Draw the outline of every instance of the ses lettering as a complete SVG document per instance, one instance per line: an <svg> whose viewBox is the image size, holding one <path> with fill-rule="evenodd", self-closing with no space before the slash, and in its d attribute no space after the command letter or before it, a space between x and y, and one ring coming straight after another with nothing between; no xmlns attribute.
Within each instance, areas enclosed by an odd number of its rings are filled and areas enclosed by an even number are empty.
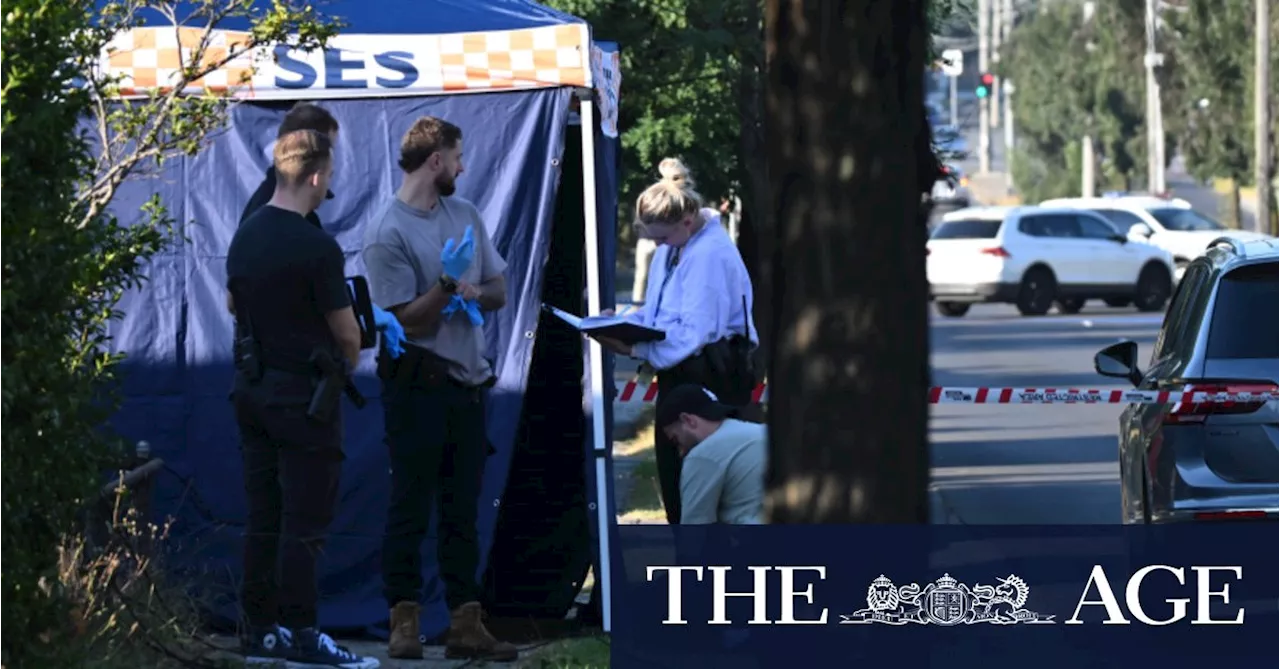
<svg viewBox="0 0 1280 669"><path fill-rule="evenodd" d="M697 581L703 581L704 571L711 572L713 613L708 625L731 625L725 613L728 597L750 597L753 604L753 614L748 625L826 625L828 612L825 607L817 619L800 620L795 618L795 599L802 596L807 604L814 604L814 586L811 581L803 590L796 591L796 576L798 572L816 572L816 579L820 581L826 579L826 568L822 566L748 566L754 579L751 592L727 592L726 577L732 566L647 566L646 581L653 582L657 573L667 574L668 594L668 613L663 625L688 625L682 614L683 572L691 572ZM775 621L768 618L769 572L778 572L781 601L781 617Z"/></svg>
<svg viewBox="0 0 1280 669"><path fill-rule="evenodd" d="M380 68L381 73L375 75L373 80L377 87L394 89L411 87L418 79L419 73L413 62L413 54L405 51L391 51L372 54L372 65L359 55L353 55L340 49L327 48L323 50L323 73L318 73L313 65L292 55L288 46L277 46L274 51L277 73L275 79L275 86L282 89L307 89L313 87L322 76L324 89L363 89L369 87L369 74L366 69ZM395 78L386 78L382 74L399 75Z"/></svg>
<svg viewBox="0 0 1280 669"><path fill-rule="evenodd" d="M1174 575L1179 586L1186 586L1184 568L1165 565L1151 565L1138 570L1129 578L1125 588L1125 604L1134 619L1148 626L1162 626L1174 624L1186 618L1190 598L1172 598L1164 600L1173 608L1172 616L1163 620L1156 620L1150 617L1141 605L1140 594L1144 579L1154 572L1161 571ZM1229 584L1223 582L1220 590L1211 590L1212 571L1230 572L1238 582L1242 577L1242 566L1191 566L1196 582L1196 615L1190 624L1197 625L1242 625L1245 611L1241 607L1232 619L1212 619L1210 611L1211 598L1219 596L1224 604L1230 604ZM1102 567L1095 565L1072 617L1063 624L1084 624L1079 618L1080 610L1087 605L1104 607L1108 618L1102 624L1113 625L1127 625L1132 622L1127 619ZM1090 592L1096 588L1099 599L1089 601Z"/></svg>

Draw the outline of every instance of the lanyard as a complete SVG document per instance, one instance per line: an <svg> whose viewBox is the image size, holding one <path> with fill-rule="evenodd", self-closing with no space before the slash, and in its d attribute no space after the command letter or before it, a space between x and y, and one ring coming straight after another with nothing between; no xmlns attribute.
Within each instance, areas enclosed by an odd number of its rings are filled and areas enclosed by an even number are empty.
<svg viewBox="0 0 1280 669"><path fill-rule="evenodd" d="M666 287L673 274L673 270L679 262L680 248L672 248L667 260L663 280L659 290L653 313L654 319L654 324L656 324Z"/></svg>

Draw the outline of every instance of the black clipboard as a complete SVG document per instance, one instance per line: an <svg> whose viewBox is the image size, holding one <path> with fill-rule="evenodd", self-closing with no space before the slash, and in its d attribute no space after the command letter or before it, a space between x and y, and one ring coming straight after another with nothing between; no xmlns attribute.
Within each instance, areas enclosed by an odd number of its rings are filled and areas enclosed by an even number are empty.
<svg viewBox="0 0 1280 669"><path fill-rule="evenodd" d="M577 317L553 306L544 304L543 309L584 334L593 337L603 337L617 340L625 344L632 344L664 340L666 332L629 322L623 317L611 316Z"/></svg>

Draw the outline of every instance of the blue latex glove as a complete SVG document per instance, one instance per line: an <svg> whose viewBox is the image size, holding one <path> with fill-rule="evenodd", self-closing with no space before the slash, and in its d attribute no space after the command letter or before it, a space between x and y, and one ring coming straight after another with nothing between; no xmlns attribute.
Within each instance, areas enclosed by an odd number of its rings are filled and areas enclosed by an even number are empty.
<svg viewBox="0 0 1280 669"><path fill-rule="evenodd" d="M454 314L461 311L465 313L474 326L480 326L484 324L484 319L477 300L473 300L467 301L459 295L455 295L451 297L450 301L442 311L445 320L450 320Z"/></svg>
<svg viewBox="0 0 1280 669"><path fill-rule="evenodd" d="M403 352L403 343L406 337L402 326L394 315L376 306L372 306L376 328L383 333L382 343L393 359L397 359Z"/></svg>
<svg viewBox="0 0 1280 669"><path fill-rule="evenodd" d="M464 301L464 309L470 320L474 326L482 326L484 323L484 319L477 300L471 300L469 301Z"/></svg>
<svg viewBox="0 0 1280 669"><path fill-rule="evenodd" d="M441 312L445 319L446 320L450 320L453 314L461 310L465 310L465 302L461 296L456 294L451 297L449 302Z"/></svg>
<svg viewBox="0 0 1280 669"><path fill-rule="evenodd" d="M475 251L473 233L473 226L468 226L465 231L461 243L455 245L455 241L451 238L446 241L441 253L441 260L445 274L454 280L460 280L462 276L469 268L473 260Z"/></svg>

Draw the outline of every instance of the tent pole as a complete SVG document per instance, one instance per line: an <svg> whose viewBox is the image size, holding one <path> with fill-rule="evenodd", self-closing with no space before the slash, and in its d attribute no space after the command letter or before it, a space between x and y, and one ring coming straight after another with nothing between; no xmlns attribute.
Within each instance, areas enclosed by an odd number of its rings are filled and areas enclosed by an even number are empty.
<svg viewBox="0 0 1280 669"><path fill-rule="evenodd" d="M599 554L597 562L596 587L601 588L600 597L604 632L611 632L611 597L609 531L611 524L608 499L610 487L607 478L606 458L612 441L606 433L603 349L595 339L587 338L589 349L591 408L593 420L593 441L596 472L596 508ZM595 107L589 90L580 100L580 119L582 135L583 190L588 304L588 315L598 314L602 309L601 274L597 212L597 190L595 168Z"/></svg>

